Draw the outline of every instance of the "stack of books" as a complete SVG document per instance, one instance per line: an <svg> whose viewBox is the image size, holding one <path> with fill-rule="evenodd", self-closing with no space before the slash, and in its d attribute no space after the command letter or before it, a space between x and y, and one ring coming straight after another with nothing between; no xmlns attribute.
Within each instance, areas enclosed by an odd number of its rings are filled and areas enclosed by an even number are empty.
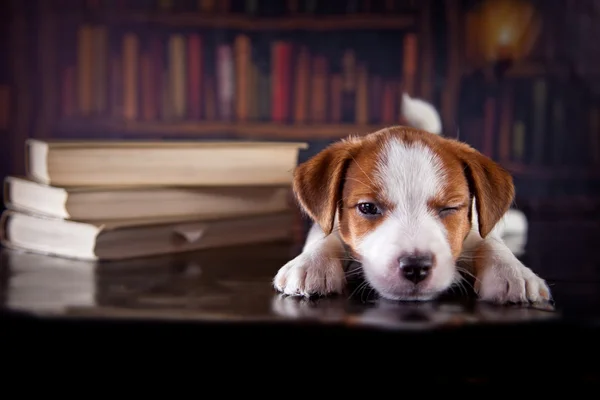
<svg viewBox="0 0 600 400"><path fill-rule="evenodd" d="M204 141L195 142L133 141L46 141L30 139L25 145L26 177L7 176L4 183L4 201L6 209L0 219L0 239L5 247L56 256L97 261L134 258L269 241L292 239L295 209L289 199L293 170L297 166L299 150L306 148L305 143L271 142L226 142Z"/></svg>

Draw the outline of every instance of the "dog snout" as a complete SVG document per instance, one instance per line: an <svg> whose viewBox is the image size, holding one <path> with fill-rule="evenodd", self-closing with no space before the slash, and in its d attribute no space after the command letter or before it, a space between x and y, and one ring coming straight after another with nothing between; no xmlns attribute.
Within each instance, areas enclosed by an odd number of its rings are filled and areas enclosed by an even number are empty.
<svg viewBox="0 0 600 400"><path fill-rule="evenodd" d="M434 258L432 254L426 253L428 254L407 254L399 257L398 262L401 276L405 279L414 283L415 285L424 280L428 277L433 266Z"/></svg>

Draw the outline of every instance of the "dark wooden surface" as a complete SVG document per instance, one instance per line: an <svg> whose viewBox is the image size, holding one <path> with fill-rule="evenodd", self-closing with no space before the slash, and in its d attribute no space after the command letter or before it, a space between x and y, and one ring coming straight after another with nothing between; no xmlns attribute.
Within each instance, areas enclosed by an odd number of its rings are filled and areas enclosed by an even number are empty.
<svg viewBox="0 0 600 400"><path fill-rule="evenodd" d="M42 317L147 319L205 321L215 320L249 322L306 322L315 321L326 324L338 324L350 327L363 326L400 329L427 329L446 325L552 319L558 315L550 306L537 308L519 308L498 307L464 301L469 288L457 288L444 297L444 301L419 304L386 302L373 297L369 289L360 287L354 281L345 295L321 299L301 300L276 294L269 282L290 253L290 246L286 243L266 243L263 245L222 249L198 253L97 265L80 261L67 260L5 250L1 253L8 283L4 292L4 307L9 310L28 313Z"/></svg>
<svg viewBox="0 0 600 400"><path fill-rule="evenodd" d="M516 364L515 368L528 368L528 379L540 372L547 377L556 374L590 380L598 378L598 363L590 358L600 355L597 343L600 312L600 267L598 222L594 220L532 220L524 261L551 283L555 302L553 307L495 306L479 302L467 292L457 288L439 301L424 303L397 303L378 300L368 296L369 290L350 291L344 296L306 301L282 296L274 292L270 282L276 271L296 251L287 243L274 243L104 264L96 264L3 250L1 258L1 297L4 332L12 332L16 341L35 331L39 338L28 346L60 342L73 345L81 337L88 338L100 333L101 341L115 340L141 351L150 346L152 353L185 345L186 354L198 350L206 360L206 346L234 351L243 362L256 359L240 356L243 352L255 351L258 358L315 357L332 358L344 354L352 359L377 355L407 357L415 351L417 355L411 362L447 362L450 358L470 366L452 371L440 370L441 377L456 373L488 379L512 373L512 369L501 367L504 362ZM568 357L559 364L549 364L558 357ZM151 345L142 345L140 339L150 340ZM581 360L593 362L585 368Z"/></svg>
<svg viewBox="0 0 600 400"><path fill-rule="evenodd" d="M600 253L600 223L592 218L576 220L546 218L542 221L531 221L525 252L520 258L536 272L550 282L555 299L554 310L544 308L500 307L472 302L469 287L454 288L438 302L418 304L394 303L373 299L368 288L357 289L358 282L353 282L345 295L331 298L303 301L278 295L271 287L271 280L279 268L299 250L284 242L216 249L200 252L105 263L97 263L57 258L2 249L0 264L1 277L0 298L3 309L46 316L174 319L221 319L245 321L298 321L313 320L352 326L363 325L400 329L426 328L446 323L526 320L554 318L567 312L592 313L600 303ZM407 311L425 314L431 317L431 326L423 319L416 324L398 317Z"/></svg>
<svg viewBox="0 0 600 400"><path fill-rule="evenodd" d="M217 249L205 252L101 264L56 258L4 250L2 254L2 265L8 279L3 292L3 302L5 309L41 317L146 319L204 321L217 320L247 322L317 322L351 327L364 326L398 330L427 329L448 325L496 322L537 321L557 318L559 313L549 305L537 308L499 307L471 301L471 294L468 287L454 288L441 301L418 304L389 302L376 299L368 288L360 287L360 282L351 282L347 294L329 298L305 300L279 295L271 288L271 280L279 268L291 254L291 246L287 243L266 243L262 245Z"/></svg>

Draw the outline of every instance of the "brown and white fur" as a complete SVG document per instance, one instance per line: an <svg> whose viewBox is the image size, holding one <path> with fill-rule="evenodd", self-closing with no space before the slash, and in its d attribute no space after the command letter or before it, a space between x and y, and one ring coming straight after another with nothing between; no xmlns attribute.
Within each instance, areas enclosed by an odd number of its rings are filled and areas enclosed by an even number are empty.
<svg viewBox="0 0 600 400"><path fill-rule="evenodd" d="M440 136L441 126L437 112L430 104L404 95L403 103L404 118L413 127L397 126L383 129L362 137L350 137L332 144L294 170L293 188L300 206L314 221L301 253L282 267L274 278L274 288L287 295L298 296L326 295L343 292L347 283L342 261L351 258L360 263L365 280L381 297L392 300L423 301L434 299L461 279L457 262L464 263L475 278L474 288L480 299L500 303L537 302L550 299L550 291L545 281L521 263L500 237L498 225L509 210L515 192L511 175L490 159L464 143Z"/></svg>

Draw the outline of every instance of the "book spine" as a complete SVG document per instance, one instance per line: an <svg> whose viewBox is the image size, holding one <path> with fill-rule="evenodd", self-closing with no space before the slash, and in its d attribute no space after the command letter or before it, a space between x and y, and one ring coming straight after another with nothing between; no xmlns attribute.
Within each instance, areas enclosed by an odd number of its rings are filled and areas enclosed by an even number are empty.
<svg viewBox="0 0 600 400"><path fill-rule="evenodd" d="M201 34L193 33L188 36L187 44L188 48L187 52L188 58L188 67L187 65L188 77L187 92L188 96L187 100L188 110L188 117L193 120L199 120L202 116L202 94L203 90L202 79L204 71L203 70L203 44Z"/></svg>

